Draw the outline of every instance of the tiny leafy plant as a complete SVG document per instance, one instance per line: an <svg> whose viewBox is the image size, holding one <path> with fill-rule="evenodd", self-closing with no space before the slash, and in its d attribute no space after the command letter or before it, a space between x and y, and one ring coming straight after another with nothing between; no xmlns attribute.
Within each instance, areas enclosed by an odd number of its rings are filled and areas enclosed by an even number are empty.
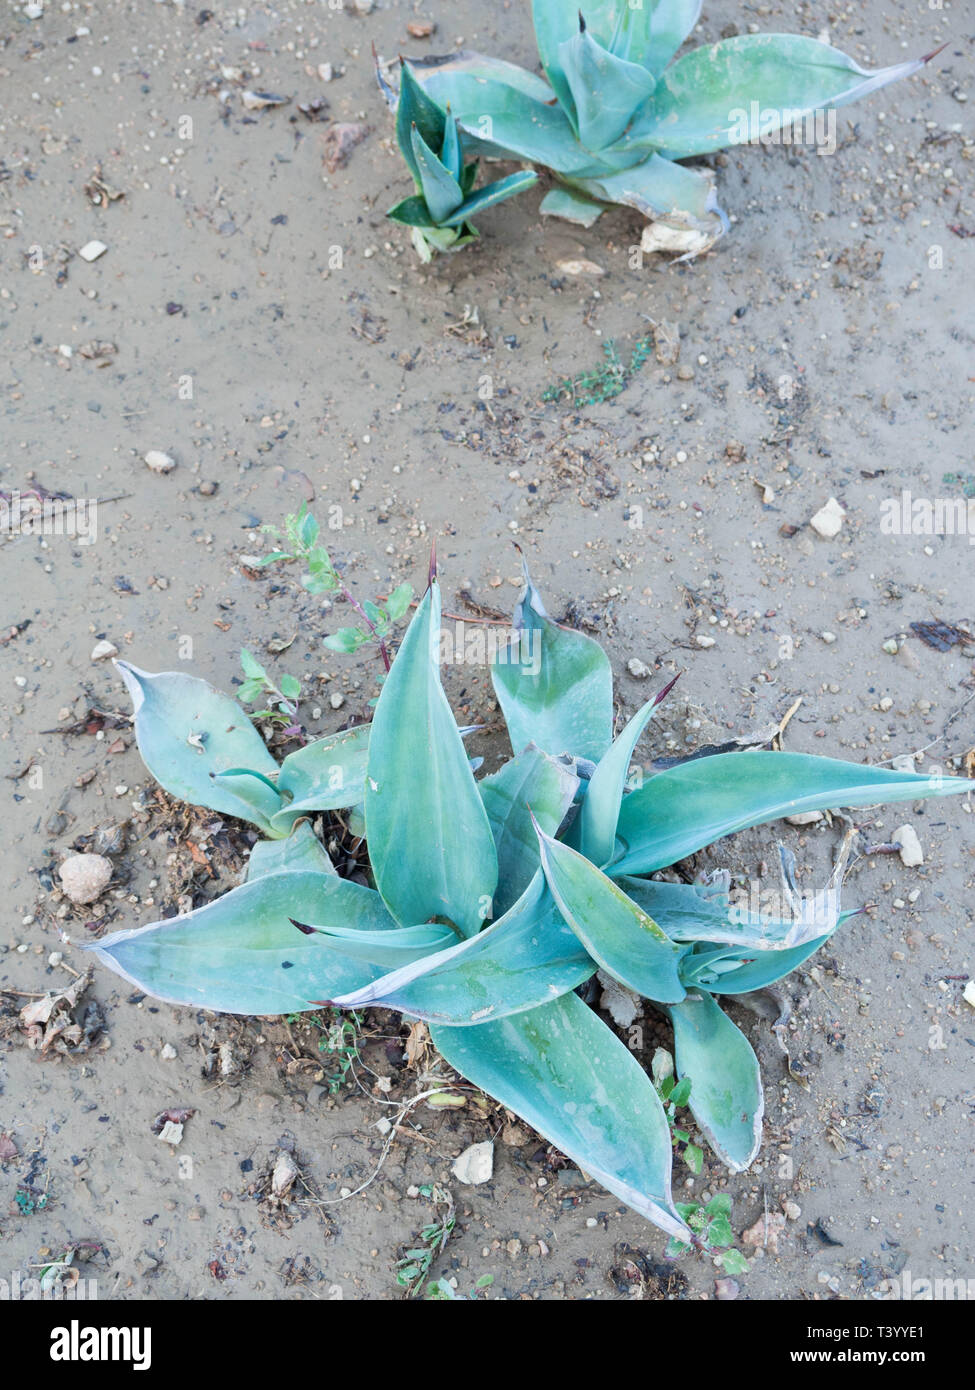
<svg viewBox="0 0 975 1390"><path fill-rule="evenodd" d="M437 1219L424 1225L417 1234L417 1243L414 1247L406 1249L396 1263L396 1282L405 1289L408 1297L418 1297L425 1289L433 1262L445 1247L456 1225L453 1203L448 1193L436 1186L425 1185L419 1189L420 1195L444 1206L445 1210ZM434 1297L447 1297L442 1291ZM444 1279L437 1284L447 1284Z"/></svg>
<svg viewBox="0 0 975 1390"><path fill-rule="evenodd" d="M677 1112L684 1101L703 1139L731 1171L747 1170L760 1146L764 1101L756 1054L718 1001L771 985L807 960L853 913L840 907L843 854L823 890L799 892L792 853L780 847L781 896L762 914L730 901L730 875L719 871L689 884L653 876L732 833L807 811L967 793L972 782L783 751L742 750L691 758L649 775L632 763L637 745L673 680L616 732L610 662L596 640L550 619L527 570L511 643L495 652L490 673L514 753L497 771L478 779L439 679L441 593L434 571L385 680L371 723L312 741L277 763L239 705L188 673L151 674L117 661L133 700L136 738L147 768L170 794L248 821L261 831L242 884L187 915L119 931L90 946L100 961L148 994L175 1004L245 1015L269 1015L379 1005L427 1022L433 1044L457 1072L517 1115L620 1199L684 1245L722 1244L719 1208L683 1208L673 1200L671 1176ZM577 991L599 969L652 1003L673 1027L674 1086L653 1077ZM367 842L371 886L340 878L308 821L313 811L353 807Z"/></svg>
<svg viewBox="0 0 975 1390"><path fill-rule="evenodd" d="M731 1200L727 1193L718 1193L706 1205L698 1202L676 1204L678 1211L685 1221L691 1236L690 1241L671 1236L665 1250L665 1258L677 1258L689 1252L694 1245L703 1252L715 1255L727 1275L746 1273L749 1267L746 1258L734 1246L734 1236L730 1222Z"/></svg>
<svg viewBox="0 0 975 1390"><path fill-rule="evenodd" d="M652 337L643 337L635 344L628 366L619 356L614 342L610 341L603 344L603 362L591 371L580 373L545 389L541 399L546 403L564 401L575 406L588 406L613 399L622 393L653 350Z"/></svg>
<svg viewBox="0 0 975 1390"><path fill-rule="evenodd" d="M934 54L870 72L820 39L790 34L743 34L693 49L672 61L698 22L702 0L548 0L532 0L532 14L543 77L509 62L467 50L413 61L416 78L436 103L449 108L462 133L465 149L482 156L526 160L547 168L559 182L543 199L541 212L590 226L609 203L633 206L655 222L654 237L644 248L697 254L721 236L729 221L717 205L711 172L679 162L733 145L778 138L804 120L854 101L916 71Z"/></svg>
<svg viewBox="0 0 975 1390"><path fill-rule="evenodd" d="M677 1111L688 1106L693 1081L688 1075L678 1081L674 1073L673 1058L663 1049L658 1049L651 1066L651 1075L670 1128L672 1143L675 1150L683 1145L682 1156L686 1165L695 1176L700 1175L703 1167L703 1152L698 1145L694 1144L688 1131L679 1127L677 1123Z"/></svg>
<svg viewBox="0 0 975 1390"><path fill-rule="evenodd" d="M325 1080L330 1095L337 1095L353 1076L353 1070L358 1057L358 1039L361 1022L360 1016L353 1012L347 1015L332 1010L329 1014L313 1014L309 1017L296 1013L285 1016L288 1025L311 1022L320 1029L318 1050L333 1060L335 1066Z"/></svg>
<svg viewBox="0 0 975 1390"><path fill-rule="evenodd" d="M460 131L449 109L443 110L419 85L408 63L402 62L398 99L385 84L377 64L380 83L396 112L396 138L400 150L414 180L415 193L388 210L387 217L410 227L414 247L423 262L430 262L436 253L459 250L479 236L471 221L476 214L535 185L539 176L531 170L522 170L473 192L479 163L463 161Z"/></svg>
<svg viewBox="0 0 975 1390"><path fill-rule="evenodd" d="M320 543L321 531L318 523L304 502L299 512L285 518L284 531L272 525L261 528L279 542L278 547L262 558L254 568L264 568L273 564L296 561L303 566L301 585L311 595L342 594L361 620L357 625L343 627L323 639L323 645L330 650L345 654L355 654L364 644L375 643L387 671L390 665L387 642L394 626L407 612L413 597L413 587L407 583L397 586L382 603L359 602L344 583L326 547ZM256 678L269 685L267 674L252 658ZM245 675L250 676L245 662Z"/></svg>
<svg viewBox="0 0 975 1390"><path fill-rule="evenodd" d="M265 707L252 713L252 718L265 719L290 727L294 725L301 693L301 683L296 676L285 674L280 679L280 685L275 684L265 668L248 649L243 648L239 654L245 679L237 688L236 695L242 704L247 705L266 701Z"/></svg>

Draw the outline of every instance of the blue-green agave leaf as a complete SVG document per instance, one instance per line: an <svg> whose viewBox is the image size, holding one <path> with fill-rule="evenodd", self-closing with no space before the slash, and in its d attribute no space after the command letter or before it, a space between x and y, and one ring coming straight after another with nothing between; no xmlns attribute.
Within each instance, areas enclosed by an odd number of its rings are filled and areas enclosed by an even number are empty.
<svg viewBox="0 0 975 1390"><path fill-rule="evenodd" d="M725 947L718 952L696 951L685 956L681 963L681 979L686 988L699 986L714 994L738 995L766 988L789 974L817 951L831 937L828 933L796 947L769 952L757 952L749 959L743 948ZM857 914L850 912L842 914L841 921ZM716 963L721 965L720 971L714 967Z"/></svg>
<svg viewBox="0 0 975 1390"><path fill-rule="evenodd" d="M376 1003L428 1021L468 1026L533 1008L578 987L595 973L596 966L567 927L545 887L540 871L512 909L480 934L403 969L391 973L361 989L334 999L334 1004L355 1009Z"/></svg>
<svg viewBox="0 0 975 1390"><path fill-rule="evenodd" d="M509 761L496 773L482 779L478 785L491 825L498 857L499 881L493 909L499 917L508 911L529 885L539 868L538 840L532 822L532 814L546 833L555 834L572 802L580 780L563 765L530 743L525 750Z"/></svg>
<svg viewBox="0 0 975 1390"><path fill-rule="evenodd" d="M538 830L541 864L550 890L563 917L595 961L619 982L649 999L669 1003L681 1001L686 993L679 976L679 964L688 947L675 943L622 889L582 855Z"/></svg>
<svg viewBox="0 0 975 1390"><path fill-rule="evenodd" d="M540 205L540 211L543 216L557 217L588 228L592 226L606 208L606 204L599 202L576 190L567 186L553 188L546 193Z"/></svg>
<svg viewBox="0 0 975 1390"><path fill-rule="evenodd" d="M176 672L151 674L123 661L114 662L132 698L136 738L143 763L163 788L174 797L252 822L266 834L274 836L270 821L282 805L277 792L257 776L236 776L222 781L217 775L229 769L246 768L273 778L279 768L247 714L238 704L199 678Z"/></svg>
<svg viewBox="0 0 975 1390"><path fill-rule="evenodd" d="M422 194L414 194L400 201L387 211L386 216L390 219L404 225L426 229L433 229L437 226L432 217Z"/></svg>
<svg viewBox="0 0 975 1390"><path fill-rule="evenodd" d="M701 12L702 0L644 0L632 10L628 3L623 5L621 15L632 38L626 38L630 46L624 51L624 55L647 65L656 77L660 76L684 41L696 26ZM648 15L650 28L649 42L646 42L642 16L643 11ZM614 52L622 51L614 41ZM634 51L639 44L643 56Z"/></svg>
<svg viewBox="0 0 975 1390"><path fill-rule="evenodd" d="M461 181L463 165L463 157L459 129L456 122L448 110L446 114L446 121L442 148L440 152L441 161L450 174L456 179L463 192Z"/></svg>
<svg viewBox="0 0 975 1390"><path fill-rule="evenodd" d="M292 925L305 934L315 934L322 946L350 959L367 962L388 971L406 965L443 950L449 942L457 943L457 936L450 929L436 924L426 924L382 930L363 930L345 927L317 927L294 920ZM320 1005L329 1000L317 1000Z"/></svg>
<svg viewBox="0 0 975 1390"><path fill-rule="evenodd" d="M612 54L596 40L588 30L580 28L558 46L559 67L571 94L576 132L581 145L592 153L597 153L615 142L623 133L638 107L655 90L655 78L643 67Z"/></svg>
<svg viewBox="0 0 975 1390"><path fill-rule="evenodd" d="M274 826L287 827L299 817L311 812L349 807L363 801L371 725L363 724L315 740L287 755L281 765L276 784L284 805L274 818Z"/></svg>
<svg viewBox="0 0 975 1390"><path fill-rule="evenodd" d="M320 923L361 930L388 931L396 926L376 892L329 874L300 871L269 874L244 884L189 914L112 934L87 948L104 964L147 993L166 1002L246 1015L269 1015L312 1009L314 999L359 987L380 975L380 969L329 950L315 934L305 936L290 921L312 915Z"/></svg>
<svg viewBox="0 0 975 1390"><path fill-rule="evenodd" d="M448 57L414 61L413 66L419 80L435 100L450 107L463 132L465 151L497 158L510 157L540 162L559 173L570 173L592 163L592 158L579 144L564 109L554 101L554 93L543 80L514 65L473 52L462 51Z"/></svg>
<svg viewBox="0 0 975 1390"><path fill-rule="evenodd" d="M445 131L448 123L445 113L437 103L424 89L414 74L411 64L404 61L401 65L399 96L396 109L396 135L398 145L418 187L422 187L420 167L413 148L412 133L415 128L428 148L432 150L441 150L444 141Z"/></svg>
<svg viewBox="0 0 975 1390"><path fill-rule="evenodd" d="M447 216L456 210L463 201L463 193L457 180L423 139L415 126L411 133L413 153L419 170L422 192L435 224L439 226Z"/></svg>
<svg viewBox="0 0 975 1390"><path fill-rule="evenodd" d="M671 1138L663 1107L649 1078L627 1047L575 994L569 993L536 1009L475 1027L457 1028L436 1024L430 1029L433 1043L452 1067L528 1123L618 1198L672 1236L689 1239L690 1233L676 1211L671 1193Z"/></svg>
<svg viewBox="0 0 975 1390"><path fill-rule="evenodd" d="M882 803L969 792L974 784L968 779L921 775L797 753L748 750L693 760L655 775L623 800L618 826L619 856L612 866L612 874L645 874L664 868L733 832L804 811L874 805Z"/></svg>
<svg viewBox="0 0 975 1390"><path fill-rule="evenodd" d="M538 182L538 176L533 170L523 170L487 185L469 197L452 213L444 221L444 225L455 226L473 217L482 211L504 200L530 188Z"/></svg>
<svg viewBox="0 0 975 1390"><path fill-rule="evenodd" d="M571 843L598 866L605 866L614 857L617 824L625 785L630 764L637 743L651 717L679 678L675 677L652 697L631 719L600 760L590 779L573 832Z"/></svg>
<svg viewBox="0 0 975 1390"><path fill-rule="evenodd" d="M584 634L550 620L525 565L525 587L513 616L518 635L492 664L492 681L505 718L513 750L517 753L531 742L555 757L564 752L595 761L602 757L612 739L613 708L611 664L601 646Z"/></svg>
<svg viewBox="0 0 975 1390"><path fill-rule="evenodd" d="M697 230L713 242L727 230L728 220L717 202L713 176L710 172L684 167L654 153L615 173L609 168L590 177L573 177L572 187L590 197L634 207L650 219L663 222L676 228Z"/></svg>
<svg viewBox="0 0 975 1390"><path fill-rule="evenodd" d="M841 890L851 842L848 838L842 848L825 887L807 894L797 886L794 853L783 845L778 845L781 887L775 895L776 914L755 912L730 898L730 876L724 870L694 884L662 882L622 875L616 881L651 916L672 940L688 943L721 944L740 948L748 954L785 951L831 934L854 913L841 910Z"/></svg>
<svg viewBox="0 0 975 1390"><path fill-rule="evenodd" d="M379 697L371 728L365 795L365 820L375 884L400 925L409 926L436 918L447 918L465 935L474 935L491 915L498 874L497 856L487 814L475 783L461 737L440 682L438 665L441 601L439 585L435 578L415 613Z"/></svg>
<svg viewBox="0 0 975 1390"><path fill-rule="evenodd" d="M556 88L559 46L576 31L580 12L588 30L599 43L617 56L644 67L655 77L660 74L697 23L701 8L701 0L640 0L639 4L624 0L546 0L533 0L533 20L541 59L552 86Z"/></svg>
<svg viewBox="0 0 975 1390"><path fill-rule="evenodd" d="M666 1008L674 1029L675 1065L679 1078L691 1078L689 1108L711 1148L734 1173L748 1169L760 1146L764 1100L758 1062L750 1043L706 991L694 990L681 1003Z"/></svg>
<svg viewBox="0 0 975 1390"><path fill-rule="evenodd" d="M920 69L927 59L911 60L873 71L865 70L839 50L810 37L785 34L744 34L692 50L666 70L632 135L675 159L704 154L778 131L808 113L853 102Z"/></svg>
<svg viewBox="0 0 975 1390"><path fill-rule="evenodd" d="M335 869L326 851L307 820L297 823L288 838L258 841L253 847L249 857L245 880L249 882L273 873L302 870L335 875Z"/></svg>

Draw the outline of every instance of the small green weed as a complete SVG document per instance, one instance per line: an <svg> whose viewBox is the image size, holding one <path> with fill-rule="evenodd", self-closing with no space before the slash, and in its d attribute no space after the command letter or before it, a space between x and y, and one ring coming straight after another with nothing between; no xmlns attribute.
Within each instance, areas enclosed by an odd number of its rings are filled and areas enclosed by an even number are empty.
<svg viewBox="0 0 975 1390"><path fill-rule="evenodd" d="M449 1192L436 1185L425 1185L419 1188L420 1195L445 1208L437 1219L422 1227L416 1237L418 1243L412 1248L405 1249L395 1266L397 1283L406 1289L406 1297L413 1298L418 1297L425 1287L434 1259L442 1252L455 1228L456 1221L453 1202ZM434 1297L448 1297L441 1292Z"/></svg>
<svg viewBox="0 0 975 1390"><path fill-rule="evenodd" d="M336 1095L350 1079L353 1067L358 1057L358 1039L362 1023L361 1016L353 1010L345 1014L333 1010L330 1014L309 1012L285 1015L285 1022L290 1025L317 1027L320 1031L318 1050L332 1058L336 1065L331 1074L326 1077L326 1084L330 1095Z"/></svg>
<svg viewBox="0 0 975 1390"><path fill-rule="evenodd" d="M278 539L279 547L262 558L257 567L263 568L276 563L298 561L304 568L300 583L312 595L340 593L359 616L359 625L341 628L322 640L327 649L344 654L354 654L366 643L375 642L387 672L391 666L386 640L396 622L406 614L413 597L413 587L407 583L399 585L381 604L368 601L359 602L344 583L326 547L320 543L321 530L318 523L308 510L307 503L303 503L298 513L289 515L284 519L284 530L272 525L265 525L262 530Z"/></svg>
<svg viewBox="0 0 975 1390"><path fill-rule="evenodd" d="M296 718L301 692L301 683L295 676L286 674L280 678L280 686L276 685L264 667L248 649L242 648L240 658L245 679L237 689L237 697L243 705L252 704L268 697L266 707L253 712L251 718L264 719L290 727Z"/></svg>
<svg viewBox="0 0 975 1390"><path fill-rule="evenodd" d="M747 1261L740 1251L734 1248L734 1236L730 1222L731 1198L725 1193L718 1193L705 1205L699 1202L676 1203L677 1209L695 1236L695 1244L706 1253L714 1254L726 1273L730 1275L746 1273L749 1267ZM665 1258L676 1258L689 1252L692 1245L675 1237L670 1237L665 1250Z"/></svg>
<svg viewBox="0 0 975 1390"><path fill-rule="evenodd" d="M603 345L604 362L594 369L563 380L543 391L542 400L547 403L566 401L576 406L592 405L613 399L624 391L632 378L645 362L653 349L653 340L650 336L639 339L635 346L628 365L621 360L612 339Z"/></svg>

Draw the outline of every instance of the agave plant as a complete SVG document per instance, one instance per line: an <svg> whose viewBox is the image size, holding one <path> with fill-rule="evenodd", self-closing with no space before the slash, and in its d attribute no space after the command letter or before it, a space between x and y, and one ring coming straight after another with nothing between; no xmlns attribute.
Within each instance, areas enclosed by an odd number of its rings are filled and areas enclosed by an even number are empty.
<svg viewBox="0 0 975 1390"><path fill-rule="evenodd" d="M414 61L417 78L436 101L448 104L464 135L465 146L487 156L526 159L548 168L562 185L546 195L541 212L590 226L608 203L634 206L658 225L650 249L676 249L692 255L710 245L728 225L717 204L711 174L676 162L773 134L813 112L846 104L916 71L933 55L868 72L839 50L811 37L786 34L740 35L694 50L671 62L700 17L701 0L580 0L531 0L534 26L544 78L506 61L467 51Z"/></svg>
<svg viewBox="0 0 975 1390"><path fill-rule="evenodd" d="M241 708L207 684L184 674L151 675L118 662L134 701L138 745L147 767L169 792L255 824L267 837L254 846L244 884L185 916L110 935L90 948L107 965L146 992L171 1003L241 1014L274 1015L329 1003L354 1009L377 1004L427 1022L435 1045L453 1068L518 1115L612 1192L681 1243L695 1238L671 1194L671 1135L657 1089L635 1056L578 992L598 969L654 1003L673 1024L677 1075L690 1080L690 1111L715 1153L733 1171L746 1169L759 1148L764 1097L755 1053L717 1000L766 987L806 960L850 914L839 907L839 868L822 892L800 896L785 852L782 912L758 915L732 905L724 873L696 883L660 881L652 875L738 830L804 811L967 792L965 778L944 779L788 752L748 751L701 756L644 777L629 771L637 742L669 687L657 692L616 735L610 662L597 641L550 619L527 573L515 617L516 637L498 653L491 672L514 754L498 771L477 780L439 679L441 597L435 577L418 607L380 694L372 723L313 742L276 763ZM360 807L374 887L339 878L309 822L311 811Z"/></svg>
<svg viewBox="0 0 975 1390"><path fill-rule="evenodd" d="M463 162L461 140L456 120L425 93L404 61L401 66L401 81L397 100L384 84L388 97L395 102L397 144L413 176L416 192L390 209L386 216L411 227L414 247L422 260L429 263L435 253L458 250L477 238L478 233L469 220L483 210L535 185L538 176L531 170L519 171L473 192L479 164Z"/></svg>

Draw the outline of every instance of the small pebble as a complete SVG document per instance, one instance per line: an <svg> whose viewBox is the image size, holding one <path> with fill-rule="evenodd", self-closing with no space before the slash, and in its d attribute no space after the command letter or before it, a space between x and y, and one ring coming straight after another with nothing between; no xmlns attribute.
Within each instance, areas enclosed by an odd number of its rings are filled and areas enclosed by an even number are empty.
<svg viewBox="0 0 975 1390"><path fill-rule="evenodd" d="M895 830L894 841L901 843L900 858L905 867L913 867L924 865L924 856L922 847L916 832L910 824L906 824Z"/></svg>
<svg viewBox="0 0 975 1390"><path fill-rule="evenodd" d="M345 696L338 692L335 692L330 695L329 700L330 705L333 710L341 709L345 703Z"/></svg>
<svg viewBox="0 0 975 1390"><path fill-rule="evenodd" d="M64 892L71 902L81 905L91 903L99 897L111 880L113 869L112 862L103 856L92 854L77 854L68 857L59 868L59 876Z"/></svg>
<svg viewBox="0 0 975 1390"><path fill-rule="evenodd" d="M92 240L80 249L78 253L86 262L92 262L96 260L106 252L108 248L106 244L98 240Z"/></svg>
<svg viewBox="0 0 975 1390"><path fill-rule="evenodd" d="M111 642L107 640L101 640L93 647L90 658L91 662L98 662L113 657L118 654L118 648Z"/></svg>
<svg viewBox="0 0 975 1390"><path fill-rule="evenodd" d="M810 525L815 532L824 539L832 539L839 533L846 515L845 511L836 499L831 497L817 513L810 519Z"/></svg>
<svg viewBox="0 0 975 1390"><path fill-rule="evenodd" d="M646 679L652 674L651 668L638 658L631 658L627 664L627 669L630 675L637 679Z"/></svg>
<svg viewBox="0 0 975 1390"><path fill-rule="evenodd" d="M451 1171L459 1182L469 1185L476 1185L489 1181L493 1175L494 1149L493 1141L487 1140L470 1146L461 1153L451 1166Z"/></svg>
<svg viewBox="0 0 975 1390"><path fill-rule="evenodd" d="M160 1055L163 1060L174 1060L178 1055L177 1051L171 1044L166 1043L161 1050Z"/></svg>
<svg viewBox="0 0 975 1390"><path fill-rule="evenodd" d="M150 450L144 457L145 462L151 471L162 474L169 474L176 466L176 461L164 451Z"/></svg>

